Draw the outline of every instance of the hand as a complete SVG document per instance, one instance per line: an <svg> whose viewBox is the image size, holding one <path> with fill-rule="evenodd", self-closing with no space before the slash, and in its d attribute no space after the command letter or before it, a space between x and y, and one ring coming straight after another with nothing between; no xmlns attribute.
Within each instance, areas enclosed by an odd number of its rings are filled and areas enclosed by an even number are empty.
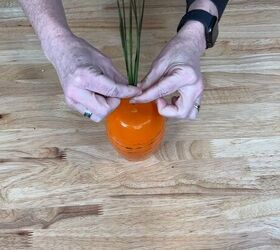
<svg viewBox="0 0 280 250"><path fill-rule="evenodd" d="M127 86L127 80L113 67L111 60L89 44L84 40L73 35L67 35L53 40L49 43L44 43L43 47L46 55L53 64L58 74L65 96L66 103L71 107L83 114L87 111L93 112L91 118L94 122L99 122L115 109L119 106L121 98L130 98L142 93L142 92L138 87Z"/></svg>
<svg viewBox="0 0 280 250"><path fill-rule="evenodd" d="M138 103L144 103L156 100L159 113L166 117L186 119L196 119L198 112L197 108L195 108L195 104L200 104L203 91L203 84L202 75L200 71L200 58L205 50L205 38L203 25L197 22L188 22L182 29L165 47L153 63L150 71L143 81L138 86L144 91L143 94L131 99L131 102ZM178 91L180 95L179 97L174 96L170 104L163 97L174 93Z"/></svg>

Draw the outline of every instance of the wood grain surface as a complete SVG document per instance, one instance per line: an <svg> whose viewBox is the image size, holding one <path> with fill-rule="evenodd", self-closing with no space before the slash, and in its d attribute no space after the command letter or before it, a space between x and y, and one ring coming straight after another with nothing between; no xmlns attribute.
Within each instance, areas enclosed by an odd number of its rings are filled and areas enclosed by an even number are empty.
<svg viewBox="0 0 280 250"><path fill-rule="evenodd" d="M0 5L0 249L179 249L280 249L280 21L280 0L231 0L220 25L220 36L216 47L208 51L201 61L206 85L205 95L199 120L194 122L175 120L168 121L167 135L161 149L152 157L144 162L132 163L120 158L108 143L105 134L104 124L94 124L66 107L61 89L55 72L41 51L39 43L16 0L1 0ZM65 0L64 4L70 24L76 34L83 37L112 58L115 65L124 72L124 67L118 30L118 20L115 0ZM144 26L141 76L147 72L153 60L167 41L175 34L176 26L185 8L185 0L148 0Z"/></svg>

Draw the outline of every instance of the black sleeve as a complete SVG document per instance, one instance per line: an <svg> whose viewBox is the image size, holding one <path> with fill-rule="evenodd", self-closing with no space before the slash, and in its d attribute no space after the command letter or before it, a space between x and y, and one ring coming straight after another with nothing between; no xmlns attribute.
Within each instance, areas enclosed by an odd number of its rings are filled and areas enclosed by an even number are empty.
<svg viewBox="0 0 280 250"><path fill-rule="evenodd" d="M220 19L224 11L229 0L211 0L216 6L218 10L219 16ZM195 0L186 0L187 2L187 10L189 7Z"/></svg>

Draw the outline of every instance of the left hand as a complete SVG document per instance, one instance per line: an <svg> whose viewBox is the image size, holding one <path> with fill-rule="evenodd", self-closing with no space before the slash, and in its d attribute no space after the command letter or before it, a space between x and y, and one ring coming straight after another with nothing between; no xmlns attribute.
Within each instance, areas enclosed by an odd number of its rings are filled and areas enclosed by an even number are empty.
<svg viewBox="0 0 280 250"><path fill-rule="evenodd" d="M200 103L204 87L202 77L200 70L200 56L204 53L206 45L205 42L204 27L199 22L188 22L182 29L165 47L153 63L150 72L138 86L144 91L142 95L133 98L130 102L137 103L146 103L156 100L159 113L163 116L172 118L187 119L195 120L198 114L198 110L195 106ZM174 96L170 105L164 97L174 93L178 91L180 95L179 97Z"/></svg>

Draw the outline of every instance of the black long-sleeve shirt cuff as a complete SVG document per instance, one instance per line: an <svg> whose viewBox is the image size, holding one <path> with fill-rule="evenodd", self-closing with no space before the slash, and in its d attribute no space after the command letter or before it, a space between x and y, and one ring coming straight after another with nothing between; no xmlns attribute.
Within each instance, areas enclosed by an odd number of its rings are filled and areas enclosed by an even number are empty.
<svg viewBox="0 0 280 250"><path fill-rule="evenodd" d="M227 6L229 0L211 0L216 6L218 10L219 15L219 19L220 19L226 7L226 4ZM195 3L195 0L186 0L187 2L187 11L189 7L194 1Z"/></svg>

